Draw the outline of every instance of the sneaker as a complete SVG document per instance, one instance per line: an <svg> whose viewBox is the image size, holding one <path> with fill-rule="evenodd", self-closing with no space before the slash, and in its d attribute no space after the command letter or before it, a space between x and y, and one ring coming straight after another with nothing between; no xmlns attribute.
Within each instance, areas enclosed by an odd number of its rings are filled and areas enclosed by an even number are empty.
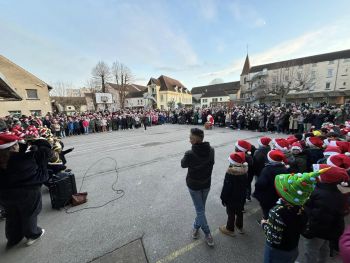
<svg viewBox="0 0 350 263"><path fill-rule="evenodd" d="M220 226L219 229L222 233L229 236L234 237L235 235L234 231L231 231L226 228L226 225L222 226Z"/></svg>
<svg viewBox="0 0 350 263"><path fill-rule="evenodd" d="M199 231L199 229L194 229L196 228L192 229L192 238L194 239L198 239L200 234Z"/></svg>
<svg viewBox="0 0 350 263"><path fill-rule="evenodd" d="M241 234L245 234L245 230L242 228L238 228L237 226L238 233Z"/></svg>
<svg viewBox="0 0 350 263"><path fill-rule="evenodd" d="M40 240L45 233L45 231L46 230L42 229L42 233L41 234L38 238L34 239L28 239L26 243L27 246L29 246L33 245L36 241Z"/></svg>
<svg viewBox="0 0 350 263"><path fill-rule="evenodd" d="M209 235L206 235L205 240L207 244L209 247L213 247L214 246L214 242L213 238L211 234L207 234Z"/></svg>

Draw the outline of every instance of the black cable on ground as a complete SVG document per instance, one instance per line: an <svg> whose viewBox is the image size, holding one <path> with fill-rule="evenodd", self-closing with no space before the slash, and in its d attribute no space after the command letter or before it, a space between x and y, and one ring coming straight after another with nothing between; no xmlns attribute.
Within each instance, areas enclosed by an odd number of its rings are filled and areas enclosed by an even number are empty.
<svg viewBox="0 0 350 263"><path fill-rule="evenodd" d="M85 207L83 208L72 211L69 211L74 207L64 207L66 214L70 214L78 212L85 210L96 209L101 208L117 200L122 198L125 194L124 190L115 188L117 187L117 185L119 177L118 171L117 162L114 158L110 157L105 157L98 160L89 166L84 175L82 179L81 185L78 192L81 192L82 187L86 177L88 173L91 169L93 167L100 162L104 160L110 160L114 162L115 166L113 170L103 172L103 173L110 172L115 172L116 179L115 180L111 186L113 192L118 196L100 205L96 206Z"/></svg>

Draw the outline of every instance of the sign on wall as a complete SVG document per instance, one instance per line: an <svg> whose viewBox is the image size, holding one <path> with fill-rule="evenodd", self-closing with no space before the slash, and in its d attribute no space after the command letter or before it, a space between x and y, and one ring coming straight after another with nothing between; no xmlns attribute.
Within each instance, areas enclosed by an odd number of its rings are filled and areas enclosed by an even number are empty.
<svg viewBox="0 0 350 263"><path fill-rule="evenodd" d="M112 104L113 102L112 94L110 93L95 93L96 99L96 103L101 104L99 103Z"/></svg>

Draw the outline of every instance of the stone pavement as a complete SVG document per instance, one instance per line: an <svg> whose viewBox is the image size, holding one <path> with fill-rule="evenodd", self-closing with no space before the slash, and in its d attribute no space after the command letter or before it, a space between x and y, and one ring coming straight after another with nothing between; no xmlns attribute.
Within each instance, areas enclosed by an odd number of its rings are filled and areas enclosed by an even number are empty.
<svg viewBox="0 0 350 263"><path fill-rule="evenodd" d="M225 224L226 214L219 198L226 169L228 165L227 157L234 149L234 144L237 139L247 139L255 144L258 137L264 135L263 133L216 128L205 132L205 139L215 147L216 155L211 188L207 203L207 217L214 236L215 248L208 248L203 241L203 233L200 240L193 241L190 236L191 228L195 213L185 182L186 170L180 167L180 161L185 151L190 149L189 132L191 126L179 125L164 125L149 128L145 133L142 129L74 137L63 139L66 147L75 147L74 151L68 155L68 165L76 175L78 189L85 173L86 177L81 191L88 191L88 203L69 210L71 212L83 208L102 206L101 208L83 210L68 214L63 211L51 210L48 191L43 188L43 210L39 218L39 224L47 230L42 241L28 248L22 244L9 251L5 251L4 222L0 222L0 259L1 263L87 262L146 262L164 263L171 262L248 262L262 262L264 243L264 234L255 221L262 217L256 201L247 204L244 222L247 233L233 238L221 235L218 230L219 226ZM122 194L112 191L112 184L117 189L123 190L126 194L119 199L108 203L112 199L118 198ZM114 170L115 164L113 159L117 160L118 174Z"/></svg>

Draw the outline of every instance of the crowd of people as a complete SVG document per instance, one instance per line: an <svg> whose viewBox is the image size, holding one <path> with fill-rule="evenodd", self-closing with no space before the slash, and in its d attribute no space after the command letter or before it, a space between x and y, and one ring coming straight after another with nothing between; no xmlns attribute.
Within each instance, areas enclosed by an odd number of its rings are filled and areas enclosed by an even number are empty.
<svg viewBox="0 0 350 263"><path fill-rule="evenodd" d="M289 104L278 107L263 104L250 107L240 106L227 107L193 108L185 108L170 110L124 110L113 112L106 111L102 112L94 112L76 113L70 116L62 113L56 114L48 114L44 117L24 116L13 117L9 116L2 118L9 128L15 125L21 125L24 129L30 125L44 126L50 129L55 136L63 138L67 136L81 135L85 134L112 131L137 129L143 127L145 130L147 126L168 124L181 124L204 125L208 120L211 115L216 126L221 127L226 127L239 130L244 129L263 132L286 133L286 134L301 133L308 131L313 127L320 130L322 123L328 122L333 123L338 125L345 122L350 115L350 111L343 106L338 107L323 105L314 108L307 104L299 105Z"/></svg>
<svg viewBox="0 0 350 263"><path fill-rule="evenodd" d="M231 236L245 233L244 220L245 204L255 198L259 202L262 213L262 219L258 221L266 235L265 262L293 262L298 259L299 236L303 236L306 262L325 262L329 256L340 250L345 262L349 263L350 229L345 230L344 216L350 212L348 196L340 190L349 189L350 159L350 124L347 120L349 115L346 109L329 107L312 108L307 105L302 106L270 107L260 105L255 107L236 106L229 110L222 107L202 109L180 109L172 111L157 110L84 113L67 116L63 114L49 114L42 118L30 116L22 116L18 118L6 117L0 120L0 203L6 214L6 228L7 248L11 248L20 242L23 238L27 238L27 245L31 245L42 237L45 231L37 225L37 217L41 210L41 186L47 182L51 169L65 169L65 154L73 149L65 150L61 139L68 136L117 130L124 130L170 123L202 125L209 124L206 129L215 126L256 131L293 134L273 139L266 136L259 138L257 147L245 140L238 140L235 144L235 151L228 156L229 166L226 173L220 198L227 214L227 223L219 228L222 233ZM204 131L198 128L192 128L190 136L192 149L186 152L181 162L181 166L188 169L186 181L197 215L193 225L192 238L199 238L199 229L203 230L207 244L214 247L214 241L205 214L205 204L210 190L212 169L215 163L215 152L208 142L204 142ZM253 181L255 186L252 192Z"/></svg>
<svg viewBox="0 0 350 263"><path fill-rule="evenodd" d="M262 219L258 222L265 233L266 239L264 258L264 262L268 263L275 262L294 263L299 255L300 236L303 236L306 263L325 262L339 250L345 263L350 263L350 228L345 230L345 215L350 213L349 199L350 163L350 121L337 125L329 122L323 123L317 129L311 125L309 131L291 135L286 138L278 138L272 139L266 136L258 139L257 147L245 140L238 140L235 145L235 151L228 156L229 166L226 172L220 199L227 212L227 223L219 228L222 233L232 237L238 234L244 234L244 215L246 202L251 202L253 197L259 202L262 213ZM199 230L204 231L206 243L210 246L214 246L214 241L205 214L205 205L210 190L211 180L211 175L215 161L214 150L209 143L204 141L204 133L202 129L193 128L189 137L193 148L186 152L181 162L181 166L188 169L186 181L196 212L196 217L193 224L192 236L195 240L200 236ZM256 177L254 191L252 194L252 184Z"/></svg>

